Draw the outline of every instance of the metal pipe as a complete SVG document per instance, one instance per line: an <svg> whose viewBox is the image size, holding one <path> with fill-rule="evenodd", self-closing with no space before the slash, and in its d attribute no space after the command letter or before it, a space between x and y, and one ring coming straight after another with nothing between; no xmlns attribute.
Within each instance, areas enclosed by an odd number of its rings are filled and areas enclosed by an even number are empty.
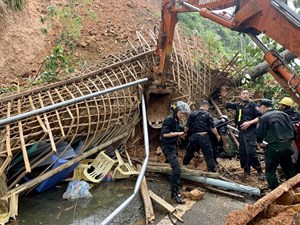
<svg viewBox="0 0 300 225"><path fill-rule="evenodd" d="M141 169L135 185L134 192L131 196L130 196L116 209L103 221L102 220L101 225L104 225L109 224L114 220L116 216L124 210L134 199L137 195L140 189L141 184L145 174L147 165L149 160L149 145L148 128L147 117L145 101L144 95L142 95L142 111L143 131L144 135L145 153L146 157L145 158Z"/></svg>
<svg viewBox="0 0 300 225"><path fill-rule="evenodd" d="M137 80L129 83L114 87L108 89L82 96L72 99L67 100L63 102L56 103L56 104L44 107L34 110L10 117L0 120L0 126L1 126L20 120L43 113L67 106L86 100L92 98L105 94L115 91L119 90L139 84L144 83L148 81L148 78L142 78L144 79Z"/></svg>
<svg viewBox="0 0 300 225"><path fill-rule="evenodd" d="M253 41L254 41L257 46L265 53L269 52L269 49L265 46L267 45L265 45L254 35L250 33L247 33L247 34L252 40Z"/></svg>
<svg viewBox="0 0 300 225"><path fill-rule="evenodd" d="M190 4L185 2L182 2L179 4L183 5L188 8L196 11L200 11L201 9L194 6Z"/></svg>
<svg viewBox="0 0 300 225"><path fill-rule="evenodd" d="M236 128L230 125L227 125L228 128L234 130L234 131L239 133L239 130Z"/></svg>
<svg viewBox="0 0 300 225"><path fill-rule="evenodd" d="M196 176L182 175L183 178L192 180L198 182L208 184L214 186L220 187L225 189L230 190L246 193L252 196L259 196L261 195L260 190L259 188L243 185L236 183L224 181L217 179L210 178L198 176Z"/></svg>

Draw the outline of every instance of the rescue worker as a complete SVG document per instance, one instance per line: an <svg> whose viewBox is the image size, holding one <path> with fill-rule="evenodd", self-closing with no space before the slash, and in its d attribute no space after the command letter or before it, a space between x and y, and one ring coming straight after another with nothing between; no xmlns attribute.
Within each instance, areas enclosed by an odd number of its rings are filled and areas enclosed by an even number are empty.
<svg viewBox="0 0 300 225"><path fill-rule="evenodd" d="M300 159L299 155L300 147L300 113L299 113L292 107L294 104L293 100L292 99L288 97L284 97L278 104L279 104L279 109L289 115L294 125L296 130L297 136L294 141L294 153L292 156L292 160L294 164L294 167L297 173L299 173L300 171Z"/></svg>
<svg viewBox="0 0 300 225"><path fill-rule="evenodd" d="M269 189L275 189L279 184L278 180L276 176L276 170L279 164L280 164L285 178L288 179L295 175L292 165L292 160L291 156L293 153L292 140L295 138L296 134L293 124L289 116L285 113L278 110L274 110L272 107L272 101L268 99L261 99L259 105L260 110L264 113L259 119L259 123L257 129L257 139L258 143L262 143L264 140L268 143L265 148L265 153L266 175Z"/></svg>
<svg viewBox="0 0 300 225"><path fill-rule="evenodd" d="M218 118L214 118L214 123L217 130L221 137L221 141L218 142L213 134L210 135L211 139L212 146L213 148L214 156L215 162L217 157L220 158L231 158L235 156L235 149L229 144L233 144L230 140L230 139L227 132L227 124L230 122L227 115L223 115Z"/></svg>
<svg viewBox="0 0 300 225"><path fill-rule="evenodd" d="M249 98L249 94L248 90L242 90L240 94L240 102L229 102L227 99L227 92L225 87L222 87L221 92L223 105L227 108L236 110L235 118L235 122L237 127L239 131L239 146L240 164L244 171L244 177L246 178L250 176L251 166L257 171L259 180L265 180L265 177L262 171L261 165L258 159L256 152L256 125L258 122L260 116L262 115L256 103L252 102Z"/></svg>
<svg viewBox="0 0 300 225"><path fill-rule="evenodd" d="M165 119L162 126L160 138L162 151L170 165L172 169L171 180L171 198L176 201L176 203L180 204L184 204L185 202L179 193L180 178L181 172L180 164L177 155L177 147L176 145L178 138L184 135L184 131L179 131L180 123L180 119L182 119L186 113L190 113L190 109L187 103L181 101L177 101L176 105L172 106L172 111L170 115Z"/></svg>
<svg viewBox="0 0 300 225"><path fill-rule="evenodd" d="M183 161L183 165L188 165L191 160L194 156L194 152L198 152L201 147L206 162L207 168L209 172L216 172L216 164L214 160L212 145L210 140L209 133L212 132L216 137L219 142L221 138L216 129L214 123L213 118L210 112L208 112L209 108L209 102L205 100L200 103L200 109L195 111L191 113L188 119L186 127L186 132L190 132L190 139L186 151Z"/></svg>
<svg viewBox="0 0 300 225"><path fill-rule="evenodd" d="M292 107L294 104L293 100L292 99L288 97L284 97L278 104L279 104L279 110L283 111L284 112L289 115L293 123L296 123L300 121L300 113L299 113Z"/></svg>

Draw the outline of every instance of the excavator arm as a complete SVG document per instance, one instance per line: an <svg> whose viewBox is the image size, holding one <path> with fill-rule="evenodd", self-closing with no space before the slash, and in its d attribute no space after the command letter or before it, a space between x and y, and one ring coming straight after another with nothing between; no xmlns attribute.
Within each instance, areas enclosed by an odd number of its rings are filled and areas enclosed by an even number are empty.
<svg viewBox="0 0 300 225"><path fill-rule="evenodd" d="M160 58L160 65L153 70L159 75L157 78L162 85L166 83L169 77L167 72L172 50L173 37L177 18L177 13L190 12L199 12L202 17L209 19L232 30L248 34L253 41L264 51L266 60L270 66L269 71L293 99L300 105L300 80L298 75L290 69L277 52L267 49L256 36L263 33L299 57L300 55L300 16L293 11L285 4L278 0L190 0L184 1L162 0L162 17L156 53ZM212 10L224 9L235 5L235 10L233 16L229 16L225 13L216 13Z"/></svg>
<svg viewBox="0 0 300 225"><path fill-rule="evenodd" d="M159 66L153 69L156 75L157 75L156 79L160 81L161 85L164 85L167 81L169 77L167 72L172 51L172 47L175 29L177 21L177 14L180 13L191 12L195 12L199 11L199 7L212 10L219 10L234 6L235 6L237 0L192 0L183 2L179 1L169 0L162 0L161 21L157 44L156 54L159 56L160 60ZM193 7L185 7L182 3L189 4L187 5Z"/></svg>
<svg viewBox="0 0 300 225"><path fill-rule="evenodd" d="M172 46L175 28L177 20L177 13L183 13L187 12L198 11L197 9L193 10L190 9L181 4L181 2L172 0L162 0L161 21L157 42L156 55L159 57L160 61L158 66L153 68L153 77L150 77L151 82L146 91L146 99L149 125L154 128L161 128L164 119L169 113L171 98L174 90L168 81L170 77L168 70L170 60L172 52ZM213 9L224 9L235 5L236 0L189 0L188 3L197 7Z"/></svg>

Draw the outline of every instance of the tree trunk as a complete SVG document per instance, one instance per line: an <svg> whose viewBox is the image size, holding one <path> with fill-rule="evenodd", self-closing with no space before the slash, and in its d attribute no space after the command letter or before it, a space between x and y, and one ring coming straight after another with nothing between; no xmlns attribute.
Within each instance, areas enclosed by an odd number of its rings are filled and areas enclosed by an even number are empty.
<svg viewBox="0 0 300 225"><path fill-rule="evenodd" d="M251 80L254 80L259 77L263 75L268 72L269 66L269 64L268 63L264 61L251 69L243 73L245 74L249 74L251 78ZM280 53L281 57L283 58L286 63L290 63L293 59L297 58L294 54L287 50L284 50L284 51ZM242 78L240 78L234 80L234 84L237 86L240 86L241 84Z"/></svg>

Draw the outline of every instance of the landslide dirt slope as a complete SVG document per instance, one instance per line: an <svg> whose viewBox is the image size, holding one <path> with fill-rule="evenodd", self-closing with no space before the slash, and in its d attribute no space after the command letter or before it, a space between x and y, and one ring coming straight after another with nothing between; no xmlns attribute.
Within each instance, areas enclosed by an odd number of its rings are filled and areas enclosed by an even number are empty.
<svg viewBox="0 0 300 225"><path fill-rule="evenodd" d="M47 35L42 34L40 30L43 26L40 20L40 16L46 14L47 7L51 5L61 6L66 1L56 0L26 0L23 11L13 11L6 9L5 12L0 13L0 36L0 88L10 87L14 85L26 86L28 77L35 77L45 57L51 54L56 39L59 34L52 31ZM136 31L147 32L159 24L160 16L160 0L130 0L126 1L110 0L105 1L101 0L93 0L91 9L97 14L97 19L93 20L86 14L83 19L84 24L80 39L78 42L78 50L76 56L86 59L89 65L98 61L102 57L111 54L116 54L125 48L127 40L134 40L136 37Z"/></svg>

